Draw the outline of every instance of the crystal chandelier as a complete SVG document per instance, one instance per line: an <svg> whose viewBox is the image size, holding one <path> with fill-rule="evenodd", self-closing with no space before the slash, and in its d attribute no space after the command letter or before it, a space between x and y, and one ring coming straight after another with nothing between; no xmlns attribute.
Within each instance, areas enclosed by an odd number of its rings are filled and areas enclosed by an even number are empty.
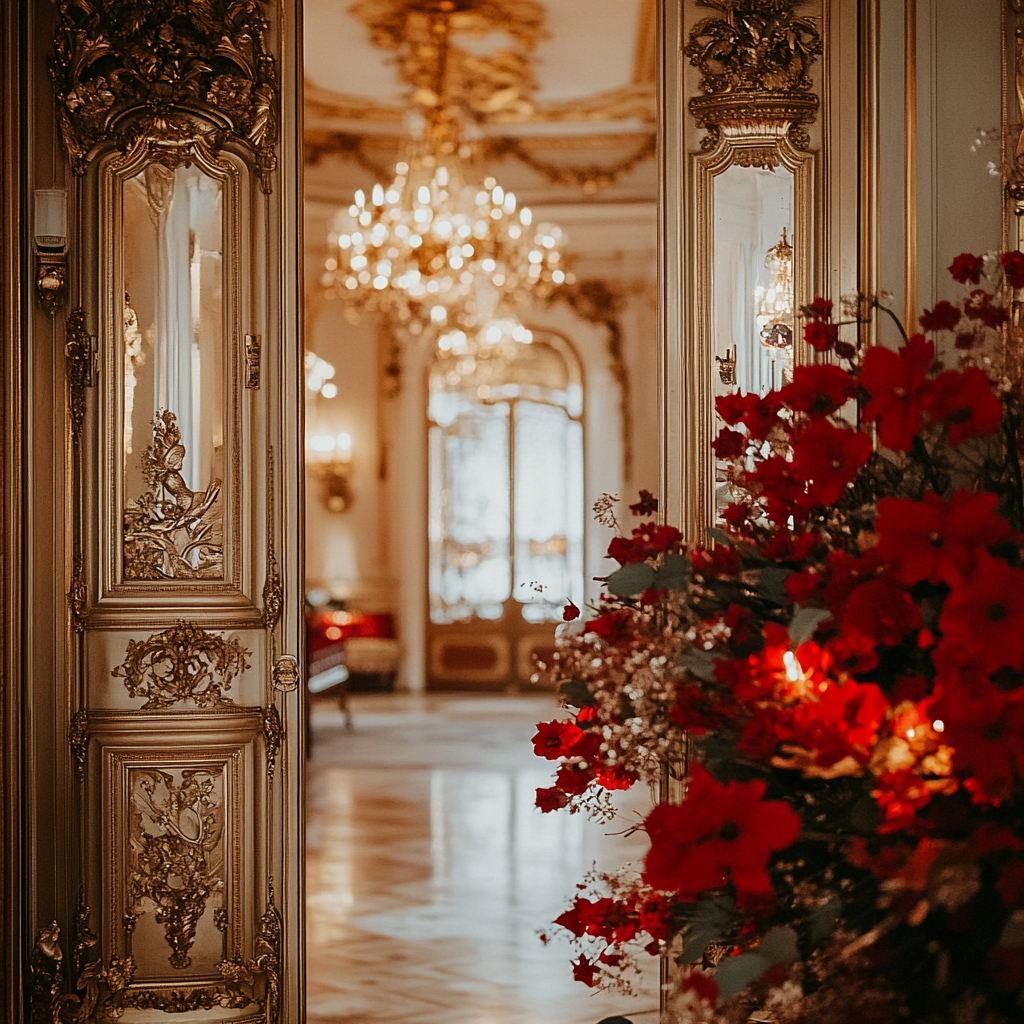
<svg viewBox="0 0 1024 1024"><path fill-rule="evenodd" d="M769 284L767 288L760 285L755 289L756 317L760 327L759 340L769 351L774 359L781 355L786 359L792 354L794 315L793 261L793 249L787 238L787 232L784 226L780 241L766 252L765 267L769 272Z"/></svg>
<svg viewBox="0 0 1024 1024"><path fill-rule="evenodd" d="M411 145L406 159L399 162L390 185L375 184L368 195L359 189L346 215L341 213L331 240L338 247L327 262L323 283L357 306L384 311L410 334L438 338L455 329L473 340L492 321L512 316L516 305L534 295L542 296L570 279L562 264L563 233L556 225L534 224L530 208L519 207L513 193L504 190L493 177L477 178L472 174L472 147L462 141L461 113L446 100L445 73L450 11L442 5L432 6L432 33L436 41L435 105L428 107L423 137Z"/></svg>

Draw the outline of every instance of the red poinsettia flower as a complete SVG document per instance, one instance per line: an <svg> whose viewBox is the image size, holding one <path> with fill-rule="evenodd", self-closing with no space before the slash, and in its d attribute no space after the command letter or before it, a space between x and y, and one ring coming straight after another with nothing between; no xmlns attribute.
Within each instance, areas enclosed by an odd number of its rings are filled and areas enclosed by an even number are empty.
<svg viewBox="0 0 1024 1024"><path fill-rule="evenodd" d="M965 284L969 282L973 284L979 284L984 262L982 257L966 253L962 253L954 258L953 262L948 269L954 279L960 283Z"/></svg>
<svg viewBox="0 0 1024 1024"><path fill-rule="evenodd" d="M1014 289L1024 288L1024 253L1017 250L1002 253L1001 260L1006 280L1010 287Z"/></svg>
<svg viewBox="0 0 1024 1024"><path fill-rule="evenodd" d="M540 788L536 789L535 804L543 813L548 813L566 806L568 803L568 795L555 786L548 788Z"/></svg>
<svg viewBox="0 0 1024 1024"><path fill-rule="evenodd" d="M927 375L934 356L934 346L921 335L913 335L897 353L880 346L872 347L865 355L860 382L871 397L862 411L866 422L878 420L879 439L885 447L908 452L919 427L924 398L929 386Z"/></svg>
<svg viewBox="0 0 1024 1024"><path fill-rule="evenodd" d="M813 417L827 416L835 412L857 394L857 380L851 374L837 366L829 364L798 365L793 369L793 382L781 389L780 394L785 403L793 410L804 412Z"/></svg>
<svg viewBox="0 0 1024 1024"><path fill-rule="evenodd" d="M720 887L731 881L739 891L768 892L771 886L766 867L771 851L785 849L797 839L801 829L800 819L784 801L764 801L766 786L763 781L718 783L700 764L691 773L686 800L682 805L663 804L654 808L644 823L652 844L645 863L643 880L656 889L690 895Z"/></svg>
<svg viewBox="0 0 1024 1024"><path fill-rule="evenodd" d="M581 982L589 987L593 987L597 984L596 977L601 972L601 968L597 966L596 962L590 961L585 954L581 954L578 961L571 961L573 968L573 974L574 980Z"/></svg>
<svg viewBox="0 0 1024 1024"><path fill-rule="evenodd" d="M935 653L935 661L940 667L972 665L987 674L1005 666L1018 671L1024 668L1024 570L1012 567L1004 560L993 557L986 552L978 552L974 571L965 582L953 587L945 602L939 621L942 638Z"/></svg>
<svg viewBox="0 0 1024 1024"><path fill-rule="evenodd" d="M946 300L940 300L932 310L925 310L919 319L922 329L926 331L945 330L954 330L961 319L962 315L959 308Z"/></svg>
<svg viewBox="0 0 1024 1024"><path fill-rule="evenodd" d="M555 760L564 756L568 756L572 746L585 736L584 732L571 720L537 723L537 732L532 739L535 754L550 760Z"/></svg>
<svg viewBox="0 0 1024 1024"><path fill-rule="evenodd" d="M835 503L873 451L870 437L859 432L838 427L825 420L815 420L793 440L792 472L795 479L807 485L807 500L810 505L830 505Z"/></svg>
<svg viewBox="0 0 1024 1024"><path fill-rule="evenodd" d="M1009 539L1013 535L1009 523L994 512L998 496L992 492L973 493L962 489L955 492L948 502L930 491L920 502L901 498L883 498L878 502L879 516L874 526L879 536L877 551L878 557L894 565L903 583L910 584L925 580L935 583L944 582L952 586L960 584L973 570L978 552Z"/></svg>
<svg viewBox="0 0 1024 1024"><path fill-rule="evenodd" d="M986 327L997 328L1008 319L1008 314L1002 306L994 303L992 294L982 289L977 289L972 291L964 304L964 311L969 318L981 321Z"/></svg>
<svg viewBox="0 0 1024 1024"><path fill-rule="evenodd" d="M949 443L955 446L972 437L990 435L999 429L1003 407L993 391L987 373L975 367L969 367L962 371L945 371L935 380L924 400L925 407L932 419L949 425Z"/></svg>

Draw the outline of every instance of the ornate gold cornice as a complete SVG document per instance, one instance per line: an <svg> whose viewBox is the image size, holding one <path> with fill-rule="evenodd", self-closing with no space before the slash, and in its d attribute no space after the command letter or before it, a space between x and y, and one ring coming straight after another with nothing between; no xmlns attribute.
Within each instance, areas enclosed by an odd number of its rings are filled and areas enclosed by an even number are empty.
<svg viewBox="0 0 1024 1024"><path fill-rule="evenodd" d="M696 0L697 5L717 9L722 15L705 19L694 25L684 52L702 75L700 86L705 95L692 98L688 104L698 126L709 130L701 144L704 151L714 149L725 134L736 147L736 162L746 165L773 167L779 162L774 140L784 136L798 150L810 146L805 126L815 120L819 103L808 71L823 48L814 19L793 13L802 0Z"/></svg>
<svg viewBox="0 0 1024 1024"><path fill-rule="evenodd" d="M145 138L175 149L188 144L190 138L205 137L215 148L228 139L241 143L252 155L264 190L269 192L277 160L279 102L276 63L265 42L269 25L262 14L262 0L149 0L144 5L124 0L56 0L57 22L49 73L56 93L59 125L74 173L83 174L99 141L113 138L125 150Z"/></svg>

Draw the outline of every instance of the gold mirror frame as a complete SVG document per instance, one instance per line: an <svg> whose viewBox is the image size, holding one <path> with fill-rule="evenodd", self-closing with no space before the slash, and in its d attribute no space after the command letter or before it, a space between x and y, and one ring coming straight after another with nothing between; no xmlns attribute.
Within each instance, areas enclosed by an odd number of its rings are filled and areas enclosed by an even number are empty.
<svg viewBox="0 0 1024 1024"><path fill-rule="evenodd" d="M99 521L87 528L98 532L86 549L97 553L100 585L92 615L126 613L144 593L147 603L170 610L187 605L191 617L206 606L222 621L226 598L241 618L258 620L253 572L242 538L256 525L243 519L243 449L248 417L242 397L244 380L243 315L251 288L241 271L250 200L246 183L249 177L243 160L223 149L215 153L200 133L184 139L141 138L124 153L113 151L95 162L100 194L98 234L104 258L98 270L99 322L99 410L96 444L95 478L86 486L95 487ZM125 184L153 162L172 170L191 164L223 186L222 239L222 296L223 393L225 458L220 505L222 512L223 576L212 579L130 579L124 572L124 515L126 502L121 434L125 409L121 327L125 276L123 242ZM140 455L148 441L140 437L137 447Z"/></svg>

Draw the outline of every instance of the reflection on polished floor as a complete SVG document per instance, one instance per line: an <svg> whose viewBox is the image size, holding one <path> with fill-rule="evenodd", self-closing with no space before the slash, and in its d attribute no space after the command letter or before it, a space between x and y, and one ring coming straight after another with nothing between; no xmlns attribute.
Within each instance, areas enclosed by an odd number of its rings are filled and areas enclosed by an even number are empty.
<svg viewBox="0 0 1024 1024"><path fill-rule="evenodd" d="M602 826L564 813L542 815L533 806L535 788L550 784L551 771L533 755L529 740L536 722L553 718L557 710L550 696L434 695L367 695L352 698L355 730L346 733L341 713L332 702L313 706L313 744L307 784L307 1020L315 1024L591 1024L620 1013L641 1024L657 1020L657 962L650 958L631 998L613 993L594 993L572 980L568 944L554 937L546 948L537 937L565 907L577 883L595 862L604 869L644 855L643 837L606 837L625 823ZM619 806L630 821L645 810L646 793L637 793Z"/></svg>

